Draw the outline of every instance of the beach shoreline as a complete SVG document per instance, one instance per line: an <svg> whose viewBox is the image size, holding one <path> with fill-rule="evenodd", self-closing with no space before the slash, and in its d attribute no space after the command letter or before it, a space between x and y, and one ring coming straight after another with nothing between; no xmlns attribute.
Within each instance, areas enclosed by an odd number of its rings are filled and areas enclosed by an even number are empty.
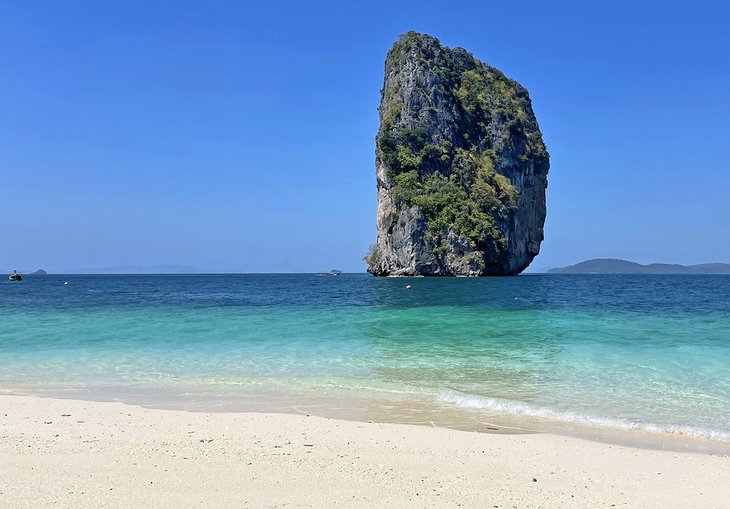
<svg viewBox="0 0 730 509"><path fill-rule="evenodd" d="M0 303L5 311L1 391L29 395L123 402L153 408L211 411L304 413L350 420L434 425L468 431L501 431L510 428L599 439L613 444L697 452L714 448L713 441L729 446L730 368L725 360L730 353L727 286L717 278L627 278L606 276L599 286L594 278L550 277L469 280L425 279L409 293L391 280L345 275L337 278L308 275L237 275L225 277L78 276L66 287L63 278L50 276L19 286L6 285L11 296Z"/></svg>
<svg viewBox="0 0 730 509"><path fill-rule="evenodd" d="M598 424L582 421L569 421L481 408L470 408L411 398L400 400L378 398L367 392L321 391L317 393L259 387L254 390L224 392L218 387L196 391L186 384L185 391L175 391L168 388L141 386L134 389L119 387L93 388L25 387L13 384L9 386L0 385L0 394L56 399L119 403L154 410L167 410L200 413L246 413L304 415L361 423L400 424L443 428L457 431L493 434L550 434L636 448L730 456L730 441L722 438L713 438L680 431L669 431L640 424L630 427L616 426L616 419L597 420Z"/></svg>
<svg viewBox="0 0 730 509"><path fill-rule="evenodd" d="M54 504L63 507L200 507L348 506L353 507L567 507L722 507L730 498L730 457L721 455L636 448L547 433L525 434L475 433L435 427L348 421L303 414L189 412L146 408L119 403L4 395L0 397L0 505L6 507L42 507Z"/></svg>

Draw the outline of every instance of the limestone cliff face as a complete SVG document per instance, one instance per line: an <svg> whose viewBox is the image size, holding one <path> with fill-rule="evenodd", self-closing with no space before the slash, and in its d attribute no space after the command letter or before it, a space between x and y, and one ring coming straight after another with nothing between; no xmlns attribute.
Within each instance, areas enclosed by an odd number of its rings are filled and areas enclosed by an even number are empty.
<svg viewBox="0 0 730 509"><path fill-rule="evenodd" d="M409 32L397 41L387 55L380 108L380 128L376 138L377 208L377 242L366 259L370 272L376 275L476 276L517 274L526 268L539 251L546 212L545 196L549 160L527 91L496 69L481 62L462 48L446 48L431 36Z"/></svg>

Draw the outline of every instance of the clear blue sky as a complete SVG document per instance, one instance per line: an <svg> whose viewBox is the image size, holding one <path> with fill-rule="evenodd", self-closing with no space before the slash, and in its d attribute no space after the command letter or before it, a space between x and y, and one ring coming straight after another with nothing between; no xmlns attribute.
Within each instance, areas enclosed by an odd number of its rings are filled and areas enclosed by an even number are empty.
<svg viewBox="0 0 730 509"><path fill-rule="evenodd" d="M215 2L13 2L0 0L0 173L3 189L0 201L0 268L64 270L122 265L188 265L218 270L277 271L365 270L361 258L375 238L374 138L385 54L398 35L411 29L435 35L446 45L464 47L528 87L551 157L546 240L532 268L567 264L594 257L619 257L641 262L730 262L730 9L722 2L603 2L591 8L588 2Z"/></svg>

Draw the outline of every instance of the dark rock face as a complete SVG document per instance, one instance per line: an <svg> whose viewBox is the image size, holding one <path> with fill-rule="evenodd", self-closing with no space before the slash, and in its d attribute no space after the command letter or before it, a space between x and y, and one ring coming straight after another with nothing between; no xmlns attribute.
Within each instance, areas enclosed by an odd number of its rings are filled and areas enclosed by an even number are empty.
<svg viewBox="0 0 730 509"><path fill-rule="evenodd" d="M546 212L545 196L549 160L527 91L517 83L460 48L449 49L431 36L410 32L400 37L388 54L380 107L380 128L376 138L376 164L378 199L377 223L378 239L367 258L368 271L379 276L455 276L514 275L525 269L539 252Z"/></svg>

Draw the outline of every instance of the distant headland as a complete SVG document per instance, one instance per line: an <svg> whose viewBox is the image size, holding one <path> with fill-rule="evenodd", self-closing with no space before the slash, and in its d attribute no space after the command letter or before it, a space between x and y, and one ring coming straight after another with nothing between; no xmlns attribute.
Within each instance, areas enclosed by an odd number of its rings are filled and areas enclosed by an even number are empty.
<svg viewBox="0 0 730 509"><path fill-rule="evenodd" d="M724 263L709 263L693 265L654 263L645 265L621 259L592 259L564 267L551 268L546 272L565 274L730 274L730 264Z"/></svg>

